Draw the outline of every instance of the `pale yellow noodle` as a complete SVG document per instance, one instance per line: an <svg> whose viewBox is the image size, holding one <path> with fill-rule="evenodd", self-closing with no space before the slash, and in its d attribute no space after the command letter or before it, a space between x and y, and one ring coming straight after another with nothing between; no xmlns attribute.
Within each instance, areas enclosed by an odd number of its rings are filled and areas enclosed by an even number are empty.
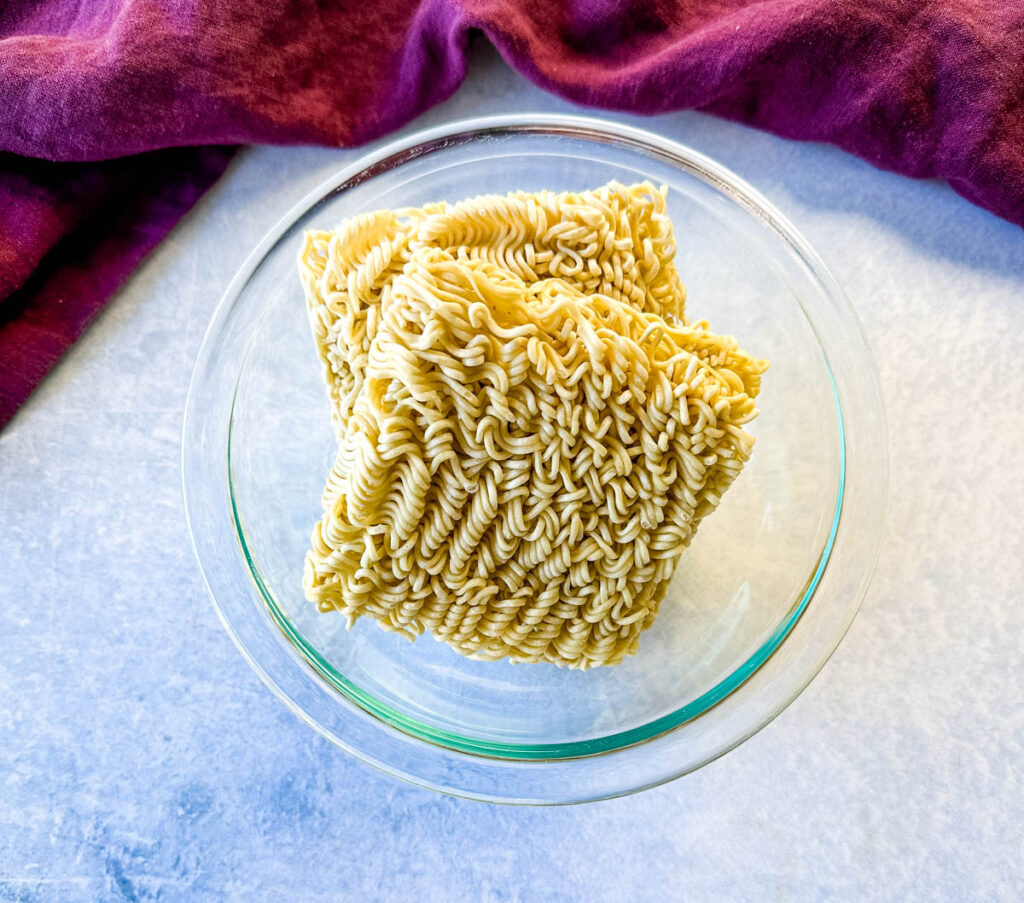
<svg viewBox="0 0 1024 903"><path fill-rule="evenodd" d="M749 457L754 439L745 431L766 365L684 316L684 294L673 262L675 246L663 189L612 184L593 192L479 197L455 204L369 214L346 222L335 232L309 232L299 260L311 322L330 391L340 454L324 488L324 515L314 531L303 579L307 595L322 610L339 610L352 622L365 614L413 638L425 630L473 658L552 662L582 668L622 661L653 621L680 554Z"/></svg>

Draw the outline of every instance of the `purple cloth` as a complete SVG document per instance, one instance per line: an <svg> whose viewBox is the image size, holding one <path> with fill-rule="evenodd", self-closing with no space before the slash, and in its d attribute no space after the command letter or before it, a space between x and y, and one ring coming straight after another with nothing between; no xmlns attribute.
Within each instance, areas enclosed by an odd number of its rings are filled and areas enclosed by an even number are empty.
<svg viewBox="0 0 1024 903"><path fill-rule="evenodd" d="M102 163L55 163L0 154L0 428L4 425L132 271L223 172L233 154L232 148L172 148Z"/></svg>
<svg viewBox="0 0 1024 903"><path fill-rule="evenodd" d="M696 107L797 139L829 141L881 167L908 175L946 179L963 197L1024 226L1024 5L1018 0L531 0L261 0L90 0L7 0L0 8L0 152L0 287L0 426L135 265L226 167L230 150L164 148L256 142L354 145L386 133L453 93L464 77L470 34L481 31L514 67L541 86L581 104L646 113Z"/></svg>

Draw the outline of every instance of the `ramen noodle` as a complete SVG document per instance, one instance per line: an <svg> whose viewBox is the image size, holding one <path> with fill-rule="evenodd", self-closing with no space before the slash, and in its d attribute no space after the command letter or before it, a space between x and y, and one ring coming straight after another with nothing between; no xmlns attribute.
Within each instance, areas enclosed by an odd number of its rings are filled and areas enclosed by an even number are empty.
<svg viewBox="0 0 1024 903"><path fill-rule="evenodd" d="M323 611L340 610L351 624L364 615L413 638L426 630L469 657L587 667L617 663L636 649L640 635L653 622L681 553L748 459L754 440L743 428L756 414L754 403L766 365L684 314L685 295L674 264L675 243L662 189L613 183L593 192L515 194L362 215L329 232L309 232L299 259L310 319L329 390L339 451L323 495L323 516L315 527L304 571L305 595Z"/></svg>

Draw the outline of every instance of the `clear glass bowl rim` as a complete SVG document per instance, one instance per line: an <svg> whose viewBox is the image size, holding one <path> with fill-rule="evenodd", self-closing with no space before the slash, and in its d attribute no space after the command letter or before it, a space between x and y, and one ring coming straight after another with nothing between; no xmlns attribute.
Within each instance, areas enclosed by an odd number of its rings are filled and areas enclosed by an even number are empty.
<svg viewBox="0 0 1024 903"><path fill-rule="evenodd" d="M460 121L418 133L380 147L321 184L289 211L251 254L223 296L201 345L188 395L182 442L183 487L192 542L218 615L240 651L264 682L301 718L342 748L398 777L448 793L501 802L564 803L621 795L669 780L700 767L746 739L774 718L813 678L837 646L856 613L876 561L887 490L887 439L877 376L860 327L840 288L816 253L775 208L734 174L692 149L644 131L587 117L522 114ZM414 158L455 143L523 133L538 136L564 136L636 149L694 175L743 209L774 234L815 278L841 326L837 352L854 352L861 391L853 393L860 418L844 439L840 495L828 547L812 586L786 621L784 630L735 673L710 705L624 746L581 748L579 756L495 758L487 749L455 748L412 736L376 718L326 686L319 668L278 633L278 645L251 641L253 606L241 602L238 582L227 579L228 566L211 535L212 524L226 513L221 498L216 518L201 510L210 493L227 494L226 444L216 453L216 428L203 414L216 408L207 396L214 392L224 328L241 302L249 280L286 232L325 199ZM857 545L861 579L831 606L829 619L808 603L815 588L829 577L828 554ZM742 697L763 698L759 684L771 684L773 701L750 712L744 703L742 717L730 712L728 728L707 731L708 722ZM780 667L775 653L795 643L798 632L815 640L800 668ZM847 493L856 520L870 526L852 532L844 528L843 484L857 490L866 476L875 491ZM840 375L835 390L842 434L849 413L839 396L851 393ZM247 563L248 579L240 589L265 594ZM241 538L235 535L237 563L247 558ZM686 733L699 734L700 744L680 742ZM266 617L263 629L285 629ZM828 324L811 321L819 335ZM831 350L823 343L831 367Z"/></svg>

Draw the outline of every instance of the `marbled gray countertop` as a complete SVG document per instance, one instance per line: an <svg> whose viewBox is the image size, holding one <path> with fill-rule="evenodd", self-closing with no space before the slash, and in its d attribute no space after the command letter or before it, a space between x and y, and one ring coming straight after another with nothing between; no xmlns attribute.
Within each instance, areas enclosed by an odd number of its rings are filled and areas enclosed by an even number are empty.
<svg viewBox="0 0 1024 903"><path fill-rule="evenodd" d="M1024 821L1024 465L1024 232L969 205L946 187L885 174L830 147L794 143L694 113L633 121L710 154L759 188L805 233L844 285L874 346L888 410L893 461L890 515L876 579L844 644L808 690L769 727L723 759L677 782L630 798L579 807L524 810L451 799L402 784L351 759L294 718L249 670L215 617L190 547L179 486L179 433L190 367L215 304L237 267L282 211L361 151L288 148L250 150L146 263L0 437L0 900L600 901L1021 900ZM572 109L515 76L492 54L480 53L460 94L409 128L495 111Z"/></svg>

